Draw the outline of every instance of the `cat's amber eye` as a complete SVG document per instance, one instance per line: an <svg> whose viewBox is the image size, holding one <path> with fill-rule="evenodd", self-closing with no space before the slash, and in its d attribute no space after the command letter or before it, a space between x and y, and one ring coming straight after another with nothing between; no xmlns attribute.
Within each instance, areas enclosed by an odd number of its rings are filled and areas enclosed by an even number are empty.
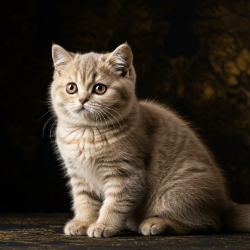
<svg viewBox="0 0 250 250"><path fill-rule="evenodd" d="M104 94L106 92L107 88L105 85L101 84L96 84L93 89L93 92L99 95Z"/></svg>
<svg viewBox="0 0 250 250"><path fill-rule="evenodd" d="M68 83L66 87L66 91L70 94L73 94L77 92L78 90L77 85L74 83Z"/></svg>

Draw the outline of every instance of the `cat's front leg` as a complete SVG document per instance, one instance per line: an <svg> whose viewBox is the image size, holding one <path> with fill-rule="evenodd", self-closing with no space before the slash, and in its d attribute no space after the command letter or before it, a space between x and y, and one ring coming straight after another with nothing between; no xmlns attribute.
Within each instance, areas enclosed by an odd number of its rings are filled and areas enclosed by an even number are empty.
<svg viewBox="0 0 250 250"><path fill-rule="evenodd" d="M74 202L74 209L75 215L73 219L68 222L65 226L64 231L66 235L87 235L87 230L91 224L95 222L98 218L98 213L100 209L101 205L101 202L96 199L93 194L89 191L87 186L81 181L71 180Z"/></svg>
<svg viewBox="0 0 250 250"><path fill-rule="evenodd" d="M124 227L125 223L127 219L135 209L137 205L141 200L143 196L144 190L143 178L139 176L132 176L128 177L120 176L111 176L105 186L105 200L100 210L100 214L98 220L89 227L86 234L90 237L94 237L98 238L105 237L111 237L119 233Z"/></svg>

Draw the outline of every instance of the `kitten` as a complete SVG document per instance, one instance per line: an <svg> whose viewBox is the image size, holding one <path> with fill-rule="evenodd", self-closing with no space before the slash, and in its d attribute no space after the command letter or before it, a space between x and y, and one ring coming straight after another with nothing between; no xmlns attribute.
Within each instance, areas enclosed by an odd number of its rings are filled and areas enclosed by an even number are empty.
<svg viewBox="0 0 250 250"><path fill-rule="evenodd" d="M58 45L52 45L52 55L55 68L53 80L50 91L52 107L57 117L56 140L58 150L66 168L72 189L74 218L65 225L65 235L87 235L91 237L111 237L122 231L125 227L145 235L174 234L190 234L198 232L205 232L209 233L227 231L250 232L250 206L234 204L228 197L224 178L209 152L197 136L182 119L170 110L153 102L143 101L138 101L135 94L136 74L132 63L133 57L130 47L125 43L111 53L103 54L92 53L82 54L68 52Z"/></svg>

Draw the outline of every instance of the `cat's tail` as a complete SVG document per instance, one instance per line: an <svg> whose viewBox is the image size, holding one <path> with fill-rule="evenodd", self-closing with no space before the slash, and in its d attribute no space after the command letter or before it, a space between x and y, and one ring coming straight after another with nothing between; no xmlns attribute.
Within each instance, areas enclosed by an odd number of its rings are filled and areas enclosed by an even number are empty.
<svg viewBox="0 0 250 250"><path fill-rule="evenodd" d="M231 205L228 213L225 214L227 214L224 218L223 223L223 227L224 231L237 232L250 232L250 204L242 205L234 203L231 203Z"/></svg>

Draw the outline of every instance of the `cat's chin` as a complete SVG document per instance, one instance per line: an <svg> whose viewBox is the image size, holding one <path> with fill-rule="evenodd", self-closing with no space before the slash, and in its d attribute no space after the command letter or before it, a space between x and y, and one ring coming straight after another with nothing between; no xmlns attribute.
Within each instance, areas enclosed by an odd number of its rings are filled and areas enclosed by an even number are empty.
<svg viewBox="0 0 250 250"><path fill-rule="evenodd" d="M95 124L95 121L93 119L93 115L90 111L83 107L83 108L78 109L73 112L71 112L71 116L76 122L76 124L81 125L85 125L90 126ZM72 120L71 121L72 123Z"/></svg>

